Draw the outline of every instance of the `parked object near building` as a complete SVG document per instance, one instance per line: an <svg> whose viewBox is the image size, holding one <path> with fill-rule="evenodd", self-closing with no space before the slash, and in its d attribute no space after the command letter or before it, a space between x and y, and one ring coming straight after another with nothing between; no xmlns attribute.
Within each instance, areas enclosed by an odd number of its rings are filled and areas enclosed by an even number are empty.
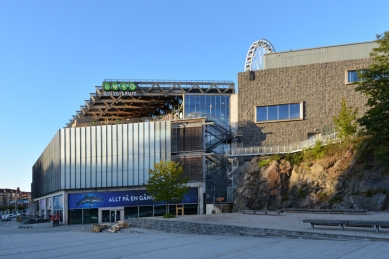
<svg viewBox="0 0 389 259"><path fill-rule="evenodd" d="M4 214L1 216L1 220L4 221L10 221L11 219L10 215L8 214Z"/></svg>

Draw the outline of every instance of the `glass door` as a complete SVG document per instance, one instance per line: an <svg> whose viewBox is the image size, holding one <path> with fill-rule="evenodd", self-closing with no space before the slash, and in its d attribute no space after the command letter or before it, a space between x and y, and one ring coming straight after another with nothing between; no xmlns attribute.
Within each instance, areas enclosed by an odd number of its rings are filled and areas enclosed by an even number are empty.
<svg viewBox="0 0 389 259"><path fill-rule="evenodd" d="M120 217L120 210L111 210L110 212L111 218L110 222L112 223L116 223L116 222L121 220Z"/></svg>

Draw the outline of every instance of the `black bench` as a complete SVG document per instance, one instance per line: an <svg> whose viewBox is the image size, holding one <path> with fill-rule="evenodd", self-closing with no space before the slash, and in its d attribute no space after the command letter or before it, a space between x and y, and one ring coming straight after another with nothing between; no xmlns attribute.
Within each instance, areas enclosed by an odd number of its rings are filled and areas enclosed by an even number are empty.
<svg viewBox="0 0 389 259"><path fill-rule="evenodd" d="M321 213L325 213L329 214L333 213L352 214L365 214L366 216L366 212L369 210L361 209L315 209L297 208L285 208L280 210L285 213L290 212L297 212L299 213L304 212Z"/></svg>
<svg viewBox="0 0 389 259"><path fill-rule="evenodd" d="M280 215L280 211L270 210L240 210L241 213L246 214L246 213L249 214L259 214L257 215L263 214L267 215L272 214L276 214Z"/></svg>
<svg viewBox="0 0 389 259"><path fill-rule="evenodd" d="M302 223L310 223L313 229L315 225L334 226L339 226L342 231L346 227L360 227L371 228L375 229L376 233L377 231L378 233L380 228L389 228L389 221L375 221L353 220L337 220L317 219L306 219L302 221L304 222Z"/></svg>

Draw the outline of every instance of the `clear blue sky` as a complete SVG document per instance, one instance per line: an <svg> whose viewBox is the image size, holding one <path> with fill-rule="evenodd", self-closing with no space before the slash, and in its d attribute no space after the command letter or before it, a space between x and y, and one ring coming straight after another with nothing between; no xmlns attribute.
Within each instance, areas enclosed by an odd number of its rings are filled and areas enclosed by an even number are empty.
<svg viewBox="0 0 389 259"><path fill-rule="evenodd" d="M0 188L15 188L19 186L23 191L30 191L32 166L58 130L64 126L89 96L104 79L166 79L189 80L237 80L237 73L243 71L247 50L254 41L265 38L271 42L277 51L282 51L375 40L375 35L389 29L389 0L349 1L275 0L271 1L253 0L220 1L214 0L178 1L160 0L124 1L78 1L3 1L0 5L0 78L1 82L0 173Z"/></svg>

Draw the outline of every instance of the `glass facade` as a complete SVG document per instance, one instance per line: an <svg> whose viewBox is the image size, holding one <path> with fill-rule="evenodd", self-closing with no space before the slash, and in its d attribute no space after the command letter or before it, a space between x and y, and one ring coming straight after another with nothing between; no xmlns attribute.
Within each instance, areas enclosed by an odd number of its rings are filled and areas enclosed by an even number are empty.
<svg viewBox="0 0 389 259"><path fill-rule="evenodd" d="M126 207L124 208L125 218L126 219L132 218L145 217L162 216L166 213L166 209L165 205L156 205L154 206L144 206ZM198 204L184 204L184 214L187 215L194 215L198 214ZM169 206L169 213L176 215L176 204L172 204L170 205Z"/></svg>
<svg viewBox="0 0 389 259"><path fill-rule="evenodd" d="M260 122L273 121L281 120L283 121L285 120L302 119L301 113L302 109L302 103L292 103L290 104L273 105L269 106L257 106L256 109L256 122Z"/></svg>
<svg viewBox="0 0 389 259"><path fill-rule="evenodd" d="M209 115L219 120L228 125L230 124L230 95L184 95L184 106L185 118L190 116L190 114L197 113L205 116Z"/></svg>
<svg viewBox="0 0 389 259"><path fill-rule="evenodd" d="M98 209L71 209L68 211L69 219L69 224L87 224L98 223Z"/></svg>

